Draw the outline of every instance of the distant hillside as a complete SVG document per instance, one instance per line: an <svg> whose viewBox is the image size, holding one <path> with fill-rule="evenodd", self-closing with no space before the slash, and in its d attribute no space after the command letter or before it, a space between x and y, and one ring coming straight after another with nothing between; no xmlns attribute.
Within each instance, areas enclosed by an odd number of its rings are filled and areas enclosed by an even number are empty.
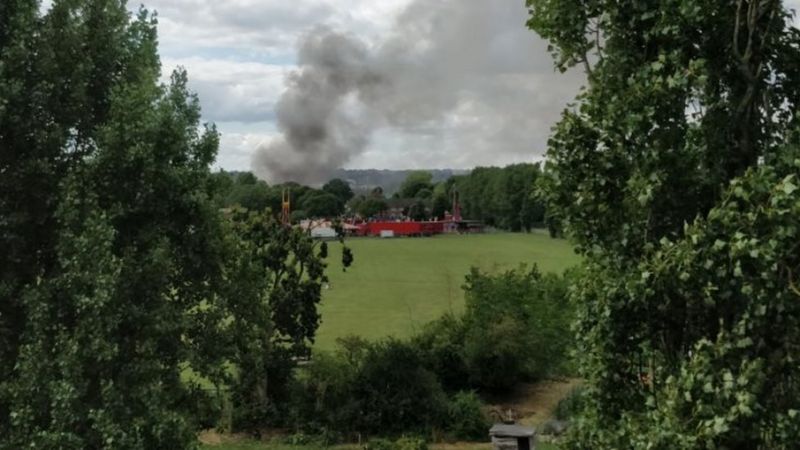
<svg viewBox="0 0 800 450"><path fill-rule="evenodd" d="M332 174L332 178L340 178L349 182L354 191L359 192L368 191L378 186L382 187L386 195L390 195L397 191L405 178L413 170L389 170L367 169L363 170L345 169L340 169ZM433 175L433 182L438 182L443 181L454 175L461 175L469 173L469 170L437 169L432 170L426 170Z"/></svg>

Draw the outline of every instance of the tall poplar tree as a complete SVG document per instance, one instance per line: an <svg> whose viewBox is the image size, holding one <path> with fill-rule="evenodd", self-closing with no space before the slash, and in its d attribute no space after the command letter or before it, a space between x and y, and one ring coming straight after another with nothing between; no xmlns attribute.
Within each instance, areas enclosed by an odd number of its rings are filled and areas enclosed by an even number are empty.
<svg viewBox="0 0 800 450"><path fill-rule="evenodd" d="M575 107L565 111L549 142L547 182L548 215L562 223L586 260L587 269L574 294L582 312L578 325L584 375L589 383L589 405L578 425L570 448L795 448L800 429L800 333L800 310L795 278L800 263L794 242L800 240L798 201L798 108L800 101L800 35L782 2L774 0L684 1L528 0L531 28L550 41L557 68L567 70L576 66L586 72L588 82Z"/></svg>

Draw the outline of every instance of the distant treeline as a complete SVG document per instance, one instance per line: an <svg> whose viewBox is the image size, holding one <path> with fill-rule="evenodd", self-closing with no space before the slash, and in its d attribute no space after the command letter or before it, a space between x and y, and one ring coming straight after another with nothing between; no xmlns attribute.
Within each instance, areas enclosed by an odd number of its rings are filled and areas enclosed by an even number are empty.
<svg viewBox="0 0 800 450"><path fill-rule="evenodd" d="M212 177L217 193L215 201L219 207L230 207L236 205L244 207L252 211L261 211L269 209L274 212L281 211L282 198L284 191L288 190L291 203L293 221L301 220L310 217L338 217L345 213L345 206L354 194L348 183L340 179L334 179L325 184L321 189L317 189L295 183L287 183L271 186L262 180L257 179L251 172L221 172L214 173Z"/></svg>
<svg viewBox="0 0 800 450"><path fill-rule="evenodd" d="M370 192L377 187L381 187L385 194L390 196L397 192L404 181L413 170L368 169L338 169L332 173L332 178L338 178L347 181L357 194L365 194ZM425 171L431 173L433 182L436 183L446 180L453 176L467 174L470 170L444 169L429 169Z"/></svg>
<svg viewBox="0 0 800 450"><path fill-rule="evenodd" d="M512 231L525 231L546 225L546 211L543 203L536 194L536 185L542 174L541 165L524 163L502 167L479 167L466 174L452 176L438 183L430 171L411 171L390 198L380 185L365 193L356 196L348 182L338 178L331 180L320 189L289 183L271 186L248 172L220 172L214 175L219 194L217 201L222 208L238 204L252 210L270 209L275 212L280 211L283 190L288 189L292 200L292 220L358 215L364 218L381 217L409 217L416 220L443 219L447 213L453 214L453 198L458 197L463 218L482 221L490 226ZM547 224L553 234L557 233L557 227Z"/></svg>
<svg viewBox="0 0 800 450"><path fill-rule="evenodd" d="M478 167L469 174L451 178L448 182L450 190L456 188L462 207L462 214L465 218L483 221L488 225L513 231L520 231L542 226L545 221L545 204L536 196L535 187L542 172L539 164L514 164L503 168L493 167Z"/></svg>

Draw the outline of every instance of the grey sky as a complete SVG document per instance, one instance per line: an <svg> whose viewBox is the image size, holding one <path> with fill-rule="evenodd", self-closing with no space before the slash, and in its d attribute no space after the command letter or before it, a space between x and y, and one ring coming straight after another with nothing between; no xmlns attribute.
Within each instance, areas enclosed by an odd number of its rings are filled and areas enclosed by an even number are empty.
<svg viewBox="0 0 800 450"><path fill-rule="evenodd" d="M524 26L528 14L521 0L143 0L147 8L158 12L160 49L165 76L179 64L189 71L190 85L200 96L205 120L215 122L223 135L217 166L231 170L251 170L256 148L271 148L281 136L274 110L286 88L286 80L297 71L297 48L302 38L320 25L364 44L371 63L391 82L382 84L382 90L372 97L362 92L345 96L340 117L368 120L364 136L357 136L364 147L330 159L330 163L352 168L468 168L478 165L495 165L534 160L543 155L549 131L568 101L572 100L584 78L578 73L556 74L544 42ZM280 152L264 161L288 161L292 158ZM788 7L797 8L800 0L787 2Z"/></svg>
<svg viewBox="0 0 800 450"><path fill-rule="evenodd" d="M160 46L165 75L179 64L189 70L190 86L199 93L206 120L216 122L223 136L217 165L226 169L250 169L254 150L279 138L274 108L286 88L285 79L296 70L298 40L320 24L361 41L377 57L386 58L381 67L408 75L398 78L380 113L380 123L370 127L364 149L337 161L350 168L460 168L534 160L543 153L549 129L568 100L572 99L580 83L580 76L556 74L546 50L546 44L524 26L527 16L523 0L225 0L146 0L145 6L158 11Z"/></svg>

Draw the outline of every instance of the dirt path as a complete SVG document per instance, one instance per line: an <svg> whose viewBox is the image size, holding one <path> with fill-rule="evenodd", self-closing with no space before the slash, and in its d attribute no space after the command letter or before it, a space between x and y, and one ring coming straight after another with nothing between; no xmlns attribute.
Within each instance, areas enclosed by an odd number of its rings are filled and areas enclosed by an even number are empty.
<svg viewBox="0 0 800 450"><path fill-rule="evenodd" d="M519 424L530 426L536 426L551 418L554 411L560 400L581 383L580 379L564 379L562 380L548 380L533 384L525 384L520 386L511 394L501 397L488 399L491 410L504 413L510 409Z"/></svg>

